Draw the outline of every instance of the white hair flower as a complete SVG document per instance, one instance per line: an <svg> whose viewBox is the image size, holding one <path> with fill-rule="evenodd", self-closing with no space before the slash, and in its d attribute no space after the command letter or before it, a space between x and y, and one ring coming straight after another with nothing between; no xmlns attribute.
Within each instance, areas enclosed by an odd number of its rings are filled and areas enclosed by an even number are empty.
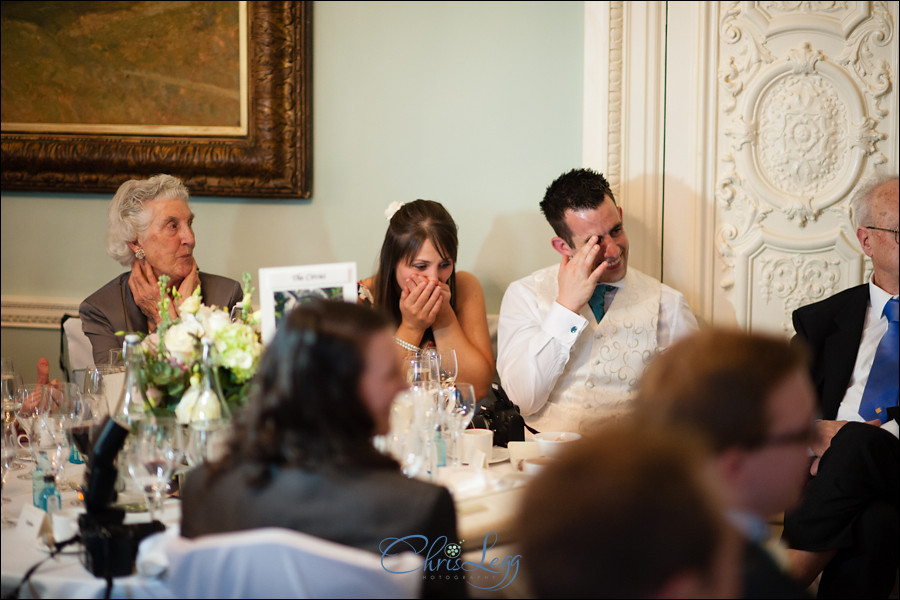
<svg viewBox="0 0 900 600"><path fill-rule="evenodd" d="M392 201L384 212L385 217L389 222L393 216L403 205L403 203L396 201Z"/></svg>

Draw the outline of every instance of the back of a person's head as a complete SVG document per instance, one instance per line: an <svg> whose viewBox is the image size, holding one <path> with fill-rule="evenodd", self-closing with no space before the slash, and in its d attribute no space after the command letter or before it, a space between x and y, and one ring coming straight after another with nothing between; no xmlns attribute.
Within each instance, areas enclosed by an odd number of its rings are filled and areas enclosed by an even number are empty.
<svg viewBox="0 0 900 600"><path fill-rule="evenodd" d="M691 572L714 587L725 582L725 589L733 588L732 572L720 576L717 560L727 536L723 523L720 492L710 470L708 448L695 439L674 429L651 429L627 419L604 427L575 443L553 464L546 467L528 486L519 517L520 550L530 590L539 598L579 597L628 598L649 597L659 594L680 576ZM686 595L700 592L683 590Z"/></svg>
<svg viewBox="0 0 900 600"><path fill-rule="evenodd" d="M567 210L591 210L595 209L608 198L615 204L615 199L612 191L607 181L603 175L590 169L582 168L569 171L560 176L548 187L540 204L541 211L556 234L572 245L571 234L565 222L565 214Z"/></svg>
<svg viewBox="0 0 900 600"><path fill-rule="evenodd" d="M675 343L651 362L641 376L634 405L636 418L646 423L673 424L691 428L706 436L716 452L735 446L752 448L763 442L769 429L767 400L775 389L790 375L806 369L806 352L782 338L711 326Z"/></svg>
<svg viewBox="0 0 900 600"><path fill-rule="evenodd" d="M387 317L376 310L353 303L329 300L312 300L300 305L285 316L269 346L264 351L256 377L255 388L240 427L243 431L235 439L237 451L244 459L263 464L281 464L314 468L330 464L354 463L361 451L367 454L375 424L360 395L360 380L366 367L366 349L374 333L387 329Z"/></svg>

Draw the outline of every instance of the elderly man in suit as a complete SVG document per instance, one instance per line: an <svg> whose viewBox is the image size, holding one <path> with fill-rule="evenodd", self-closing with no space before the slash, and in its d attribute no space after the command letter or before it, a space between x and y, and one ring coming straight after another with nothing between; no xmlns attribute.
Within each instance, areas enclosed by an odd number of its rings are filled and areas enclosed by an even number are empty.
<svg viewBox="0 0 900 600"><path fill-rule="evenodd" d="M785 539L792 548L791 557L795 570L805 582L812 582L820 572L819 597L887 597L896 581L899 556L897 540L900 533L898 514L898 461L899 452L897 415L898 391L898 209L898 177L892 176L867 185L852 201L853 217L860 246L872 262L873 272L871 281L794 311L795 342L806 344L813 351L811 373L818 395L822 419L819 423L810 480L800 506L785 517Z"/></svg>

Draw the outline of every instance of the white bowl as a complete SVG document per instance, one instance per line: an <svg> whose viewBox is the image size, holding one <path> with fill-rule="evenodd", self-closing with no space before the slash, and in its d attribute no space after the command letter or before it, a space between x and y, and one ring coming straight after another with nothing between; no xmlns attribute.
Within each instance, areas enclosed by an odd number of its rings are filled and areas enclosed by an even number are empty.
<svg viewBox="0 0 900 600"><path fill-rule="evenodd" d="M528 458L522 461L522 467L524 472L530 475L535 475L537 474L550 465L556 462L557 459L549 457L540 456L542 457L534 457Z"/></svg>
<svg viewBox="0 0 900 600"><path fill-rule="evenodd" d="M581 434L574 432L541 432L533 435L542 456L555 456L562 450L565 445L581 438Z"/></svg>

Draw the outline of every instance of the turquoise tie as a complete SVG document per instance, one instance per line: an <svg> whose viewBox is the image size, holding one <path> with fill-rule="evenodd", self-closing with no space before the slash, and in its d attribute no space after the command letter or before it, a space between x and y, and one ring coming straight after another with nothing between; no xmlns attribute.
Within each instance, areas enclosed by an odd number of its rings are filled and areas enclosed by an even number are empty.
<svg viewBox="0 0 900 600"><path fill-rule="evenodd" d="M883 314L888 320L888 328L878 345L860 405L859 414L866 420L878 419L884 424L887 420L887 408L897 406L898 400L898 373L900 361L898 354L900 350L900 324L898 324L898 299L892 298L886 303Z"/></svg>
<svg viewBox="0 0 900 600"><path fill-rule="evenodd" d="M607 291L611 286L604 284L598 284L595 288L593 293L588 303L598 323L601 321L605 313L605 296Z"/></svg>

